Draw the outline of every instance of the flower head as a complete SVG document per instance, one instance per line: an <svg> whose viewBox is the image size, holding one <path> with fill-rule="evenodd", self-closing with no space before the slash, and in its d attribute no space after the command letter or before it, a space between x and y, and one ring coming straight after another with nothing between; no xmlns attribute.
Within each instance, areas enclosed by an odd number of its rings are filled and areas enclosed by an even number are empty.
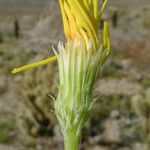
<svg viewBox="0 0 150 150"><path fill-rule="evenodd" d="M106 21L104 22L103 37L103 42L101 41L100 43L99 31L100 21L108 0L103 0L102 6L101 7L99 11L99 0L59 0L63 21L64 27L64 31L67 41L68 42L75 41L79 40L80 42L81 40L84 47L85 55L87 52L88 48L92 43L92 53L96 52L100 47L102 43L103 49L107 50L107 54L109 54L110 48L110 36L108 24ZM36 63L13 69L12 72L13 74L21 72L27 70L50 63L57 60L56 56L44 60Z"/></svg>
<svg viewBox="0 0 150 150"><path fill-rule="evenodd" d="M104 0L102 5L99 10L99 0L59 0L61 9L64 27L64 30L67 41L64 45L61 41L58 45L58 51L54 51L56 56L52 57L40 62L29 65L19 68L13 70L12 73L15 73L52 62L58 59L59 73L59 93L56 101L55 102L55 112L59 122L61 126L62 131L65 140L66 150L76 150L80 142L81 132L85 123L89 116L92 107L93 101L92 94L94 86L101 68L107 59L108 55L110 51L110 36L108 24L105 20L104 25L103 34L103 38L100 42L100 36L99 29L101 17L103 13L105 7L108 0ZM77 147L73 149L73 148L74 143ZM68 148L68 143L70 144ZM67 142L69 141L72 143Z"/></svg>

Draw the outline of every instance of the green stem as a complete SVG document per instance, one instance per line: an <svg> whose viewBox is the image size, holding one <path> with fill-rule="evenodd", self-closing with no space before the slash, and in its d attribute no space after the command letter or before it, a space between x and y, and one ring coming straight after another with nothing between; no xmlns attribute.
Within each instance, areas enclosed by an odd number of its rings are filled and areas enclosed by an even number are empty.
<svg viewBox="0 0 150 150"><path fill-rule="evenodd" d="M80 137L73 136L69 136L66 140L65 138L64 141L65 150L79 150L80 141Z"/></svg>

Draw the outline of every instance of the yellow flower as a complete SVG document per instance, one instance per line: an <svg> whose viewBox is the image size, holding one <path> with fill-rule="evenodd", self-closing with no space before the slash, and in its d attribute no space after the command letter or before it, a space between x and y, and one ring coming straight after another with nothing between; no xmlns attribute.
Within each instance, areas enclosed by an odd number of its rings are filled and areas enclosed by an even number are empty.
<svg viewBox="0 0 150 150"><path fill-rule="evenodd" d="M59 0L61 9L64 27L64 30L67 41L65 45L60 42L58 45L58 52L54 50L56 56L47 59L33 64L18 68L15 68L11 73L17 73L26 70L55 61L56 59L58 60L59 74L59 93L57 99L54 103L55 113L60 124L61 128L64 138L65 146L65 150L77 150L79 146L81 140L82 130L86 122L89 117L93 103L93 99L92 95L95 83L98 77L101 68L107 59L108 55L110 51L110 36L108 23L104 21L103 38L101 42L100 39L99 29L101 17L103 13L105 7L108 0L104 1L99 11L99 0Z"/></svg>
<svg viewBox="0 0 150 150"><path fill-rule="evenodd" d="M110 51L110 36L108 24L106 21L104 22L103 37L102 41L100 41L100 34L99 32L100 20L104 10L107 0L105 0L99 12L99 4L99 0L59 0L63 19L64 26L64 30L67 41L65 45L62 43L58 43L58 52L59 53L55 52L57 57L59 69L59 93L56 101L55 102L55 113L60 124L62 132L64 137L65 145L65 150L77 150L80 142L82 130L86 122L89 117L93 103L93 99L92 95L94 86L101 68L107 59L108 55Z"/></svg>
<svg viewBox="0 0 150 150"><path fill-rule="evenodd" d="M104 1L99 11L99 0L59 0L63 20L64 28L64 32L68 43L69 42L76 40L83 41L83 43L85 52L85 54L88 48L89 42L89 40L92 44L93 48L91 49L93 53L97 51L100 47L99 28L100 21L106 5L108 1L109 0L104 0ZM13 74L21 72L27 70L50 63L57 60L57 58L58 57L54 56L45 60L28 65L18 68L13 69L12 72ZM110 48L110 37L108 24L105 20L103 32L103 45L104 49L107 49L109 54Z"/></svg>
<svg viewBox="0 0 150 150"><path fill-rule="evenodd" d="M100 48L99 36L99 32L98 34L100 20L107 2L109 0L105 0L102 6L100 11L98 11L99 1L100 0L60 0L60 5L63 18L64 28L65 35L68 41L73 40L76 38L81 40L82 38L85 42L85 47L86 45L87 47L89 40L92 40L94 48L94 51L98 50L99 46Z"/></svg>

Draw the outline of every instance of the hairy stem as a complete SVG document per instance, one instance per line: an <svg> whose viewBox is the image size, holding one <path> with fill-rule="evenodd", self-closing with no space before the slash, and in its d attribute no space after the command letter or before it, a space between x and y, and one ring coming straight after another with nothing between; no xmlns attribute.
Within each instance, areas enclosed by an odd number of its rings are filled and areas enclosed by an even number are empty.
<svg viewBox="0 0 150 150"><path fill-rule="evenodd" d="M76 136L69 134L71 135L67 137L69 138L65 138L64 141L65 150L79 150L80 140L80 136Z"/></svg>

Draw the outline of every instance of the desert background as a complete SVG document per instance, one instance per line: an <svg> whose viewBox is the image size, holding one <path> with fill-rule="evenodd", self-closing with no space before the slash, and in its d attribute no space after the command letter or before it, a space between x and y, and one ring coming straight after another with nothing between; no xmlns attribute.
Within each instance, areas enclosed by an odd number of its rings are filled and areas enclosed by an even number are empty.
<svg viewBox="0 0 150 150"><path fill-rule="evenodd" d="M10 74L12 69L53 56L52 46L56 49L59 41L65 42L65 38L63 33L63 29L58 0L0 0L0 150L63 150L63 141L60 129L55 116L52 97L57 98L58 88L58 69L57 62L41 67L14 75ZM94 90L93 97L97 98L92 111L91 116L86 125L83 131L83 137L80 149L83 150L150 150L150 0L110 0L103 18L108 20L111 28L111 35L112 49L109 59L102 70Z"/></svg>

